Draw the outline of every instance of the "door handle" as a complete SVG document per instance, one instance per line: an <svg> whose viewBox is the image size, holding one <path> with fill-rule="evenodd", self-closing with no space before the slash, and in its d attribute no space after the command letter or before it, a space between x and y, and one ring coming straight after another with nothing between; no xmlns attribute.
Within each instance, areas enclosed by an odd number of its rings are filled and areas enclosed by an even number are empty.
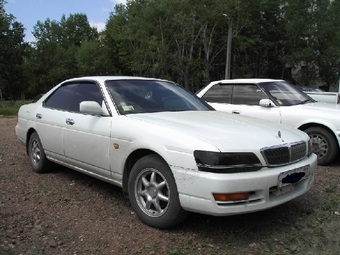
<svg viewBox="0 0 340 255"><path fill-rule="evenodd" d="M36 113L36 118L38 119L42 119L42 114L40 113Z"/></svg>
<svg viewBox="0 0 340 255"><path fill-rule="evenodd" d="M68 118L66 120L66 124L69 125L74 125L75 123L76 122L72 119Z"/></svg>
<svg viewBox="0 0 340 255"><path fill-rule="evenodd" d="M232 110L232 113L235 114L239 114L242 113L238 110Z"/></svg>

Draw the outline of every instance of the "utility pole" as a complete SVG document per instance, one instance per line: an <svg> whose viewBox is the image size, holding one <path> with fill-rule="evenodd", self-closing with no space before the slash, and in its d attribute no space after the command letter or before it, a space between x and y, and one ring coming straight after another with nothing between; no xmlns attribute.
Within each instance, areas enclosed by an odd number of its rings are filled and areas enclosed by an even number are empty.
<svg viewBox="0 0 340 255"><path fill-rule="evenodd" d="M228 19L228 35L227 42L226 59L225 75L225 79L230 79L231 61L231 56L232 38L232 21L228 15L226 14L224 14L222 15Z"/></svg>

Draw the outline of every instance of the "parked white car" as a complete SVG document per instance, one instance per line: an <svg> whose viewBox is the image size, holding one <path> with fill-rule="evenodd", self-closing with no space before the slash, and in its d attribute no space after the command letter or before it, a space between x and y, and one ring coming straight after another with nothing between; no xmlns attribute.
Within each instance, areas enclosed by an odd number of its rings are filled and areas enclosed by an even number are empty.
<svg viewBox="0 0 340 255"><path fill-rule="evenodd" d="M303 92L305 93L309 96L315 100L319 102L323 102L335 104L339 104L340 100L340 96L339 93L335 92L319 92L312 91L308 92Z"/></svg>
<svg viewBox="0 0 340 255"><path fill-rule="evenodd" d="M327 92L321 89L317 88L301 86L297 86L296 88L297 88L303 92L308 95L315 100L319 102L324 102L328 103L339 104L340 102L340 94L337 92Z"/></svg>
<svg viewBox="0 0 340 255"><path fill-rule="evenodd" d="M197 93L198 97L202 98L217 110L241 115L250 116L274 122L288 125L306 132L312 139L313 147L313 151L318 157L318 164L323 165L329 164L338 156L340 141L340 110L339 105L317 102L284 80L262 79L235 79L231 80L222 80L212 82Z"/></svg>
<svg viewBox="0 0 340 255"><path fill-rule="evenodd" d="M250 118L215 111L210 106L172 82L158 79L131 77L84 77L64 81L42 96L37 102L22 106L19 111L16 132L18 138L26 147L33 170L39 173L49 171L52 162L65 166L122 187L124 193L128 195L133 209L144 223L157 228L168 228L181 222L191 212L222 216L258 211L273 207L291 200L307 192L312 185L318 158L312 152L310 138L304 132L285 126Z"/></svg>

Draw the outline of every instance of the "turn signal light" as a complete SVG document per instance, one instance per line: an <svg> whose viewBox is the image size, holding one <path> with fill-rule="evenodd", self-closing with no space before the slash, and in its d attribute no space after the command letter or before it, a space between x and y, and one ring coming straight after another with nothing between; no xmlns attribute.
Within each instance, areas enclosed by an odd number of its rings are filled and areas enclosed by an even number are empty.
<svg viewBox="0 0 340 255"><path fill-rule="evenodd" d="M241 193L223 194L213 193L213 195L216 201L226 202L237 201L248 200L249 196L249 193L247 192L245 193Z"/></svg>

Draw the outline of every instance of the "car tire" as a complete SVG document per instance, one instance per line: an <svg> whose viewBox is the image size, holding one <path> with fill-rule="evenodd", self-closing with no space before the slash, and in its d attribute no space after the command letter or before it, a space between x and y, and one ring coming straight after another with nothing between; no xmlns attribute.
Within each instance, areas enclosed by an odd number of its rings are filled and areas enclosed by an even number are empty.
<svg viewBox="0 0 340 255"><path fill-rule="evenodd" d="M188 213L180 205L177 187L175 180L169 167L164 160L157 155L152 154L145 156L137 161L132 168L128 184L129 198L132 206L135 212L142 222L152 227L160 229L164 229L172 227L180 223L187 217Z"/></svg>
<svg viewBox="0 0 340 255"><path fill-rule="evenodd" d="M324 128L320 127L312 127L306 129L305 132L309 135L312 140L313 152L317 155L318 159L318 164L321 165L328 165L334 160L338 153L339 149L339 147L336 140L330 131Z"/></svg>
<svg viewBox="0 0 340 255"><path fill-rule="evenodd" d="M34 171L38 173L44 173L49 171L50 166L50 162L46 157L42 144L38 135L35 131L34 133L31 134L29 141L28 148L28 152L31 164Z"/></svg>

